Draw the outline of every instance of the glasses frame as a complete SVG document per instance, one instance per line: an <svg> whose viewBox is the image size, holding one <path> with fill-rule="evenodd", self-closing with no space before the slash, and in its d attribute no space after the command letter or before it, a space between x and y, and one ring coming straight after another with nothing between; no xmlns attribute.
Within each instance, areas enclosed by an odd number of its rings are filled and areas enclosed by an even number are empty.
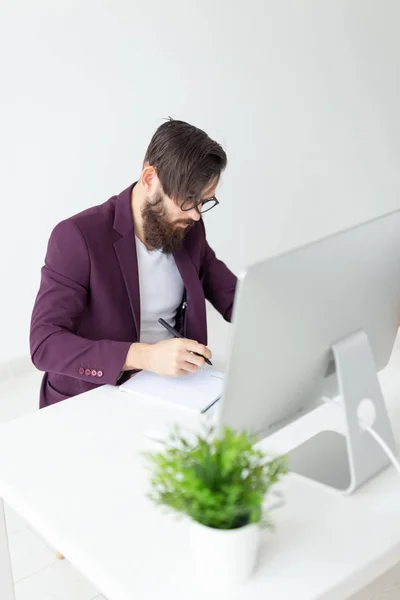
<svg viewBox="0 0 400 600"><path fill-rule="evenodd" d="M191 210L194 208L200 213L198 214L203 214L211 210L220 204L218 200L214 195L213 197L203 200L198 201L198 202L187 199L183 201L180 207L182 211L186 212ZM211 203L213 204L204 210L204 206ZM189 204L189 206L185 205Z"/></svg>

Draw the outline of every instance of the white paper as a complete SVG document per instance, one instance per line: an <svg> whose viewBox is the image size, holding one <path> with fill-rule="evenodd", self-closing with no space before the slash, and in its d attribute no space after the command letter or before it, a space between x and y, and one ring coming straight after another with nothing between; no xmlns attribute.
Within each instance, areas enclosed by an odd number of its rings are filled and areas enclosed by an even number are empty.
<svg viewBox="0 0 400 600"><path fill-rule="evenodd" d="M150 372L143 371L135 375L127 382L121 385L119 389L124 392L148 396L157 400L169 402L187 409L200 412L221 396L223 387L224 373L210 368L201 368L196 373L192 373L178 377L162 377Z"/></svg>

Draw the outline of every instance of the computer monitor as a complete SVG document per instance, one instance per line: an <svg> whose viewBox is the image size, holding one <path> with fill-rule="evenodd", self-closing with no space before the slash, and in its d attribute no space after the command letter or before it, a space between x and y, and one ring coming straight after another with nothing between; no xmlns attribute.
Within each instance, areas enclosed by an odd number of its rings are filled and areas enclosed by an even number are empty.
<svg viewBox="0 0 400 600"><path fill-rule="evenodd" d="M389 362L400 320L400 210L249 267L240 279L234 310L234 327L227 378L217 418L219 430L227 424L237 430L245 430L262 439L316 407L329 384L334 395L338 390L343 397L348 433L346 437L332 432L323 432L291 453L289 459L289 468L339 490L351 492L388 464L388 458L367 432L360 430L357 412L360 401L366 397L373 401L376 414L374 427L395 452L395 444L376 373Z"/></svg>

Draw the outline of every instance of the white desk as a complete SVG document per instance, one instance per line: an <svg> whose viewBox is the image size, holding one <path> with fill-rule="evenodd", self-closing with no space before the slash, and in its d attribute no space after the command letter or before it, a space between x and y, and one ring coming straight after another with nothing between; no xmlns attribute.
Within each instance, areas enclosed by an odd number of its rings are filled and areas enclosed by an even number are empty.
<svg viewBox="0 0 400 600"><path fill-rule="evenodd" d="M146 499L148 474L139 450L148 448L144 433L153 430L165 431L166 425L176 422L196 428L196 416L143 399L136 399L113 388L106 387L0 426L0 496L57 548L111 600L186 600L203 596L191 579L187 542L188 526L186 521L176 522L173 517L164 515ZM287 505L274 513L277 533L264 532L259 567L252 580L230 598L234 599L313 600L343 600L400 561L400 479L392 467L352 497L342 497L310 484L294 476L288 476L284 485ZM340 427L340 412L335 406L325 406L269 439L268 447L277 451L286 450L328 421ZM400 358L396 356L382 379L396 433L400 440ZM6 548L0 521L0 600L13 600L8 577Z"/></svg>

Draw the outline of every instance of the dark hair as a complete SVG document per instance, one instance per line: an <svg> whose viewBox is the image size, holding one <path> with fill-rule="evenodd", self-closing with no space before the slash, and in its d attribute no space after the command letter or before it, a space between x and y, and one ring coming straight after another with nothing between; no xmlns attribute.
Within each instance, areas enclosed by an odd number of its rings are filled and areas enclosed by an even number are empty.
<svg viewBox="0 0 400 600"><path fill-rule="evenodd" d="M199 199L204 188L215 178L219 178L227 163L227 156L221 145L211 139L204 131L185 122L168 118L170 119L159 127L152 138L143 161L148 163L155 168L164 192L175 201L182 201L190 197Z"/></svg>

